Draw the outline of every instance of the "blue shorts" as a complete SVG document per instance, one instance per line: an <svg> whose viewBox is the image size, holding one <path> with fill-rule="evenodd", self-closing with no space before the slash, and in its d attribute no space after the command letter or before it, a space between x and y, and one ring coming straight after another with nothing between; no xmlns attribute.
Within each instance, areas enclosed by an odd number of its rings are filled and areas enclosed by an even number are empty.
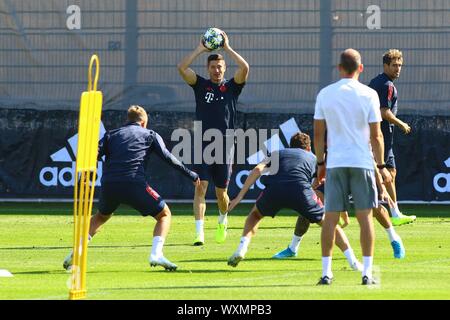
<svg viewBox="0 0 450 320"><path fill-rule="evenodd" d="M203 159L202 164L194 164L193 171L197 173L201 181L209 181L211 178L215 187L225 189L227 189L229 184L232 172L232 168L234 157L234 149L235 147L233 143L231 146L226 145L224 150L222 150L222 156L219 163L206 164ZM203 155L205 149L209 144L203 141L202 154ZM215 159L212 160L216 161Z"/></svg>
<svg viewBox="0 0 450 320"><path fill-rule="evenodd" d="M385 159L386 167L389 168L396 168L395 160L395 156L392 148L385 150Z"/></svg>
<svg viewBox="0 0 450 320"><path fill-rule="evenodd" d="M215 187L225 189L227 189L229 184L232 172L232 163L227 164L210 164L212 165L204 164L198 164L194 165L193 171L197 173L201 181L209 181L209 178L211 178Z"/></svg>
<svg viewBox="0 0 450 320"><path fill-rule="evenodd" d="M102 215L110 215L118 208L120 204L125 204L130 206L139 211L141 215L146 216L150 215L154 217L162 211L166 204L162 197L145 182L119 182L115 183L111 183L103 184L101 188L98 210Z"/></svg>
<svg viewBox="0 0 450 320"><path fill-rule="evenodd" d="M270 185L261 193L256 202L256 207L263 216L270 216L274 217L281 209L292 209L307 219L312 223L317 223L321 221L324 213L324 206L312 188L308 188L298 183L286 183L282 184Z"/></svg>

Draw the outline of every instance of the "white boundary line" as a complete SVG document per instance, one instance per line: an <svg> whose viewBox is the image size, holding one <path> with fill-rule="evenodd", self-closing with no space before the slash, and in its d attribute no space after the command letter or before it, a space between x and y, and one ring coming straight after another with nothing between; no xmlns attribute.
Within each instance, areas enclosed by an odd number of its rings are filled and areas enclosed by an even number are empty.
<svg viewBox="0 0 450 320"><path fill-rule="evenodd" d="M72 203L74 199L70 198L62 198L64 199L58 198L0 198L0 203ZM450 201L424 201L406 200L398 201L399 204L412 204L445 205L450 205ZM188 203L186 204L192 203L193 199L163 199L169 203ZM255 203L255 200L242 200L241 203ZM214 203L217 201L213 199L210 199L205 201L208 203ZM98 202L98 200L94 198L94 202Z"/></svg>

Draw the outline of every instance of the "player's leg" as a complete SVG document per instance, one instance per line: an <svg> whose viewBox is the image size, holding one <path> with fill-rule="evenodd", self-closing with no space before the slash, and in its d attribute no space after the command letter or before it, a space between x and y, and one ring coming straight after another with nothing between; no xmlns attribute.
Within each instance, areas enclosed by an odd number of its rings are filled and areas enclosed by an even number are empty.
<svg viewBox="0 0 450 320"><path fill-rule="evenodd" d="M215 237L217 243L222 243L225 241L227 234L228 219L228 215L229 197L226 188L220 188L216 187L215 189L217 200L219 211L218 224Z"/></svg>
<svg viewBox="0 0 450 320"><path fill-rule="evenodd" d="M272 186L273 187L268 187L261 193L247 218L245 224L239 246L235 253L228 259L228 265L235 267L245 256L251 239L256 233L259 223L264 216L270 216L274 217L282 207L282 203L279 200L280 193L285 191Z"/></svg>
<svg viewBox="0 0 450 320"><path fill-rule="evenodd" d="M338 225L336 226L335 235L335 243L338 248L342 251L348 262L351 269L357 271L362 271L362 265L356 257L348 239L343 229L339 224L342 219L342 215L345 214L348 219L348 214L345 210L338 215L340 216ZM322 227L322 221L316 222ZM323 201L322 198L318 197Z"/></svg>
<svg viewBox="0 0 450 320"><path fill-rule="evenodd" d="M227 193L227 189L225 188L220 188L216 187L215 189L216 197L218 201L219 212L221 216L222 215L226 216L228 209L229 201L230 203L229 197Z"/></svg>
<svg viewBox="0 0 450 320"><path fill-rule="evenodd" d="M356 257L348 239L343 229L338 225L336 228L335 241L336 246L342 251L347 260L351 269L355 271L362 271L363 267Z"/></svg>
<svg viewBox="0 0 450 320"><path fill-rule="evenodd" d="M96 214L91 217L88 238L88 244L93 236L98 232L102 225L108 221L112 217L113 213L118 207L120 204L120 198L117 194L116 186L112 185L104 185L101 189L100 193L98 210ZM63 262L63 268L67 270L71 269L73 258L73 249L65 258Z"/></svg>
<svg viewBox="0 0 450 320"><path fill-rule="evenodd" d="M193 205L195 220L196 235L194 241L194 245L198 246L204 244L204 220L206 209L206 200L205 198L208 187L208 180L201 180L200 185L196 186Z"/></svg>
<svg viewBox="0 0 450 320"><path fill-rule="evenodd" d="M338 246L345 256L351 268L354 270L362 271L362 265L357 259L346 235L343 228L349 224L349 218L347 210L340 213L339 225L336 228L335 241L337 248ZM314 190L319 199L324 203L324 185L320 185L317 189Z"/></svg>
<svg viewBox="0 0 450 320"><path fill-rule="evenodd" d="M156 222L153 232L153 237L159 237L166 238L167 235L169 231L171 223L171 212L168 206L166 204L163 209L155 216ZM154 253L158 254L163 252L160 250L158 250Z"/></svg>
<svg viewBox="0 0 450 320"><path fill-rule="evenodd" d="M396 203L397 201L396 192L395 181L396 177L396 173L397 173L395 168L388 168L388 170L391 175L391 182L385 184L386 189L389 195L393 201L394 202Z"/></svg>
<svg viewBox="0 0 450 320"><path fill-rule="evenodd" d="M326 175L327 179L326 183L325 202L326 205L324 209L325 213L322 222L321 239L322 261L322 275L317 285L330 285L333 279L332 266L332 250L335 242L336 228L340 218L340 212L348 210L349 205L348 194L350 193L349 184L349 172L348 168L335 168L331 169L327 169Z"/></svg>
<svg viewBox="0 0 450 320"><path fill-rule="evenodd" d="M335 243L338 248L342 251L346 258L352 270L358 271L362 271L363 268L361 263L360 263L356 257L348 239L343 229L338 225L336 226L335 235ZM322 221L321 221L317 223L321 226L322 226Z"/></svg>
<svg viewBox="0 0 450 320"><path fill-rule="evenodd" d="M299 214L296 224L294 234L287 248L275 254L272 258L277 259L283 259L297 256L298 250L304 234L308 231L311 221L314 223L321 220L323 215L323 188L319 191L309 188L299 183L292 183L290 184L286 184L277 196L277 198L281 200L282 207L290 208Z"/></svg>
<svg viewBox="0 0 450 320"><path fill-rule="evenodd" d="M397 173L396 169L395 158L392 150L390 150L387 155L386 162L387 168L392 177L392 181L388 183L385 183L386 189L393 202L392 207L389 207L392 218L392 222L394 226L398 226L414 222L416 220L416 216L409 216L402 214L398 207L396 191L396 177Z"/></svg>
<svg viewBox="0 0 450 320"><path fill-rule="evenodd" d="M215 186L215 191L219 210L218 221L218 225L216 231L215 238L217 243L223 243L225 240L227 235L228 217L228 212L229 198L227 192L232 170L232 163L226 163L224 164L214 164L210 166L211 171L210 172L213 182Z"/></svg>
<svg viewBox="0 0 450 320"><path fill-rule="evenodd" d="M363 258L362 285L369 285L375 283L372 272L375 236L372 212L372 208L378 207L378 196L376 187L374 170L371 170L359 168L350 168L350 186L355 208L356 215L360 228L360 240Z"/></svg>
<svg viewBox="0 0 450 320"><path fill-rule="evenodd" d="M171 212L168 206L164 203L163 209L154 217L157 221L154 228L153 235L152 250L150 256L150 266L156 266L158 265L163 267L169 271L174 271L177 269L177 265L174 264L164 257L163 250L164 243L170 228L171 220Z"/></svg>
<svg viewBox="0 0 450 320"><path fill-rule="evenodd" d="M293 237L292 238L291 242L286 249L276 253L272 258L277 259L283 259L297 256L299 247L301 242L304 235L308 230L310 225L310 221L306 218L301 215L299 215L297 219Z"/></svg>
<svg viewBox="0 0 450 320"><path fill-rule="evenodd" d="M331 284L333 278L332 267L332 250L334 245L336 232L336 228L339 221L339 211L331 211L325 213L324 218L322 222L321 239L322 263L322 276L318 283L318 284L322 284L327 285Z"/></svg>
<svg viewBox="0 0 450 320"><path fill-rule="evenodd" d="M98 232L103 225L104 224L112 217L113 213L105 214L99 211L96 214L91 217L89 235L89 241Z"/></svg>
<svg viewBox="0 0 450 320"><path fill-rule="evenodd" d="M259 224L263 216L255 205L252 209L245 222L245 223L242 235L239 246L235 252L228 260L228 265L235 267L239 264L240 261L244 259L245 255L247 252L251 239L256 233Z"/></svg>
<svg viewBox="0 0 450 320"><path fill-rule="evenodd" d="M373 263L374 245L375 237L374 228L371 209L360 209L356 211L356 215L358 222L360 226L360 240L363 258L363 273L362 271L363 283L365 285L374 283L373 276Z"/></svg>
<svg viewBox="0 0 450 320"><path fill-rule="evenodd" d="M150 266L161 266L167 270L172 271L177 269L176 265L172 263L164 257L163 250L164 243L170 228L171 218L171 212L163 199L154 189L144 182L139 182L130 184L123 188L123 203L128 204L140 213L143 217L152 216L157 220L153 232L152 248L149 258Z"/></svg>
<svg viewBox="0 0 450 320"><path fill-rule="evenodd" d="M389 214L386 208L380 204L378 207L373 209L373 215L386 231L390 242L394 252L394 257L400 259L405 257L405 249L402 242L401 238L396 232L392 224L390 219Z"/></svg>

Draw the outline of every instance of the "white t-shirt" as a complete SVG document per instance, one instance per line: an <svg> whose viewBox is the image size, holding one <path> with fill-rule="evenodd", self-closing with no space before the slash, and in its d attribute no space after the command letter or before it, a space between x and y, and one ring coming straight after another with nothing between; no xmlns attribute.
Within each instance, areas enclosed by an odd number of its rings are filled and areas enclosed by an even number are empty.
<svg viewBox="0 0 450 320"><path fill-rule="evenodd" d="M339 81L332 84L322 89L317 96L314 119L319 120L325 120L327 131L327 159L326 164L327 168L348 167L352 167L370 169L374 168L372 149L370 143L370 130L369 123L381 122L380 102L376 91L354 79L343 78Z"/></svg>

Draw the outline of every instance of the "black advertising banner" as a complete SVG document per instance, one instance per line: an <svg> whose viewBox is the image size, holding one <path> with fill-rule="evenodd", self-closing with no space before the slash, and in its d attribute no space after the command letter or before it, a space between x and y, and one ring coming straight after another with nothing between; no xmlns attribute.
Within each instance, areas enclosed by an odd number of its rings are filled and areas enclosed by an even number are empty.
<svg viewBox="0 0 450 320"><path fill-rule="evenodd" d="M76 132L78 113L73 111L49 111L0 109L0 198L60 198L69 199L73 197L74 169L76 156L77 138ZM450 201L450 117L438 116L431 117L403 116L402 119L410 124L413 129L410 135L404 135L397 129L395 137L395 151L398 174L397 178L398 200L429 201ZM252 146L246 145L244 161L237 163L236 158L229 187L230 197L237 195L251 169L264 156L263 149L271 151L285 147L293 133L299 130L312 135L313 115L283 114L239 113L237 126L247 132L254 131L258 134L258 143ZM192 183L156 156L152 156L147 167L148 182L165 198L191 200L194 194ZM194 113L164 112L148 110L149 114L149 128L158 132L163 138L169 150L173 150L182 143L176 130L193 133ZM102 118L101 137L106 130L117 128L124 124L126 115L125 111L104 111ZM259 180L247 194L247 199L255 199L265 187ZM211 183L207 197L214 200L213 188ZM99 161L98 176L102 175L102 161Z"/></svg>

